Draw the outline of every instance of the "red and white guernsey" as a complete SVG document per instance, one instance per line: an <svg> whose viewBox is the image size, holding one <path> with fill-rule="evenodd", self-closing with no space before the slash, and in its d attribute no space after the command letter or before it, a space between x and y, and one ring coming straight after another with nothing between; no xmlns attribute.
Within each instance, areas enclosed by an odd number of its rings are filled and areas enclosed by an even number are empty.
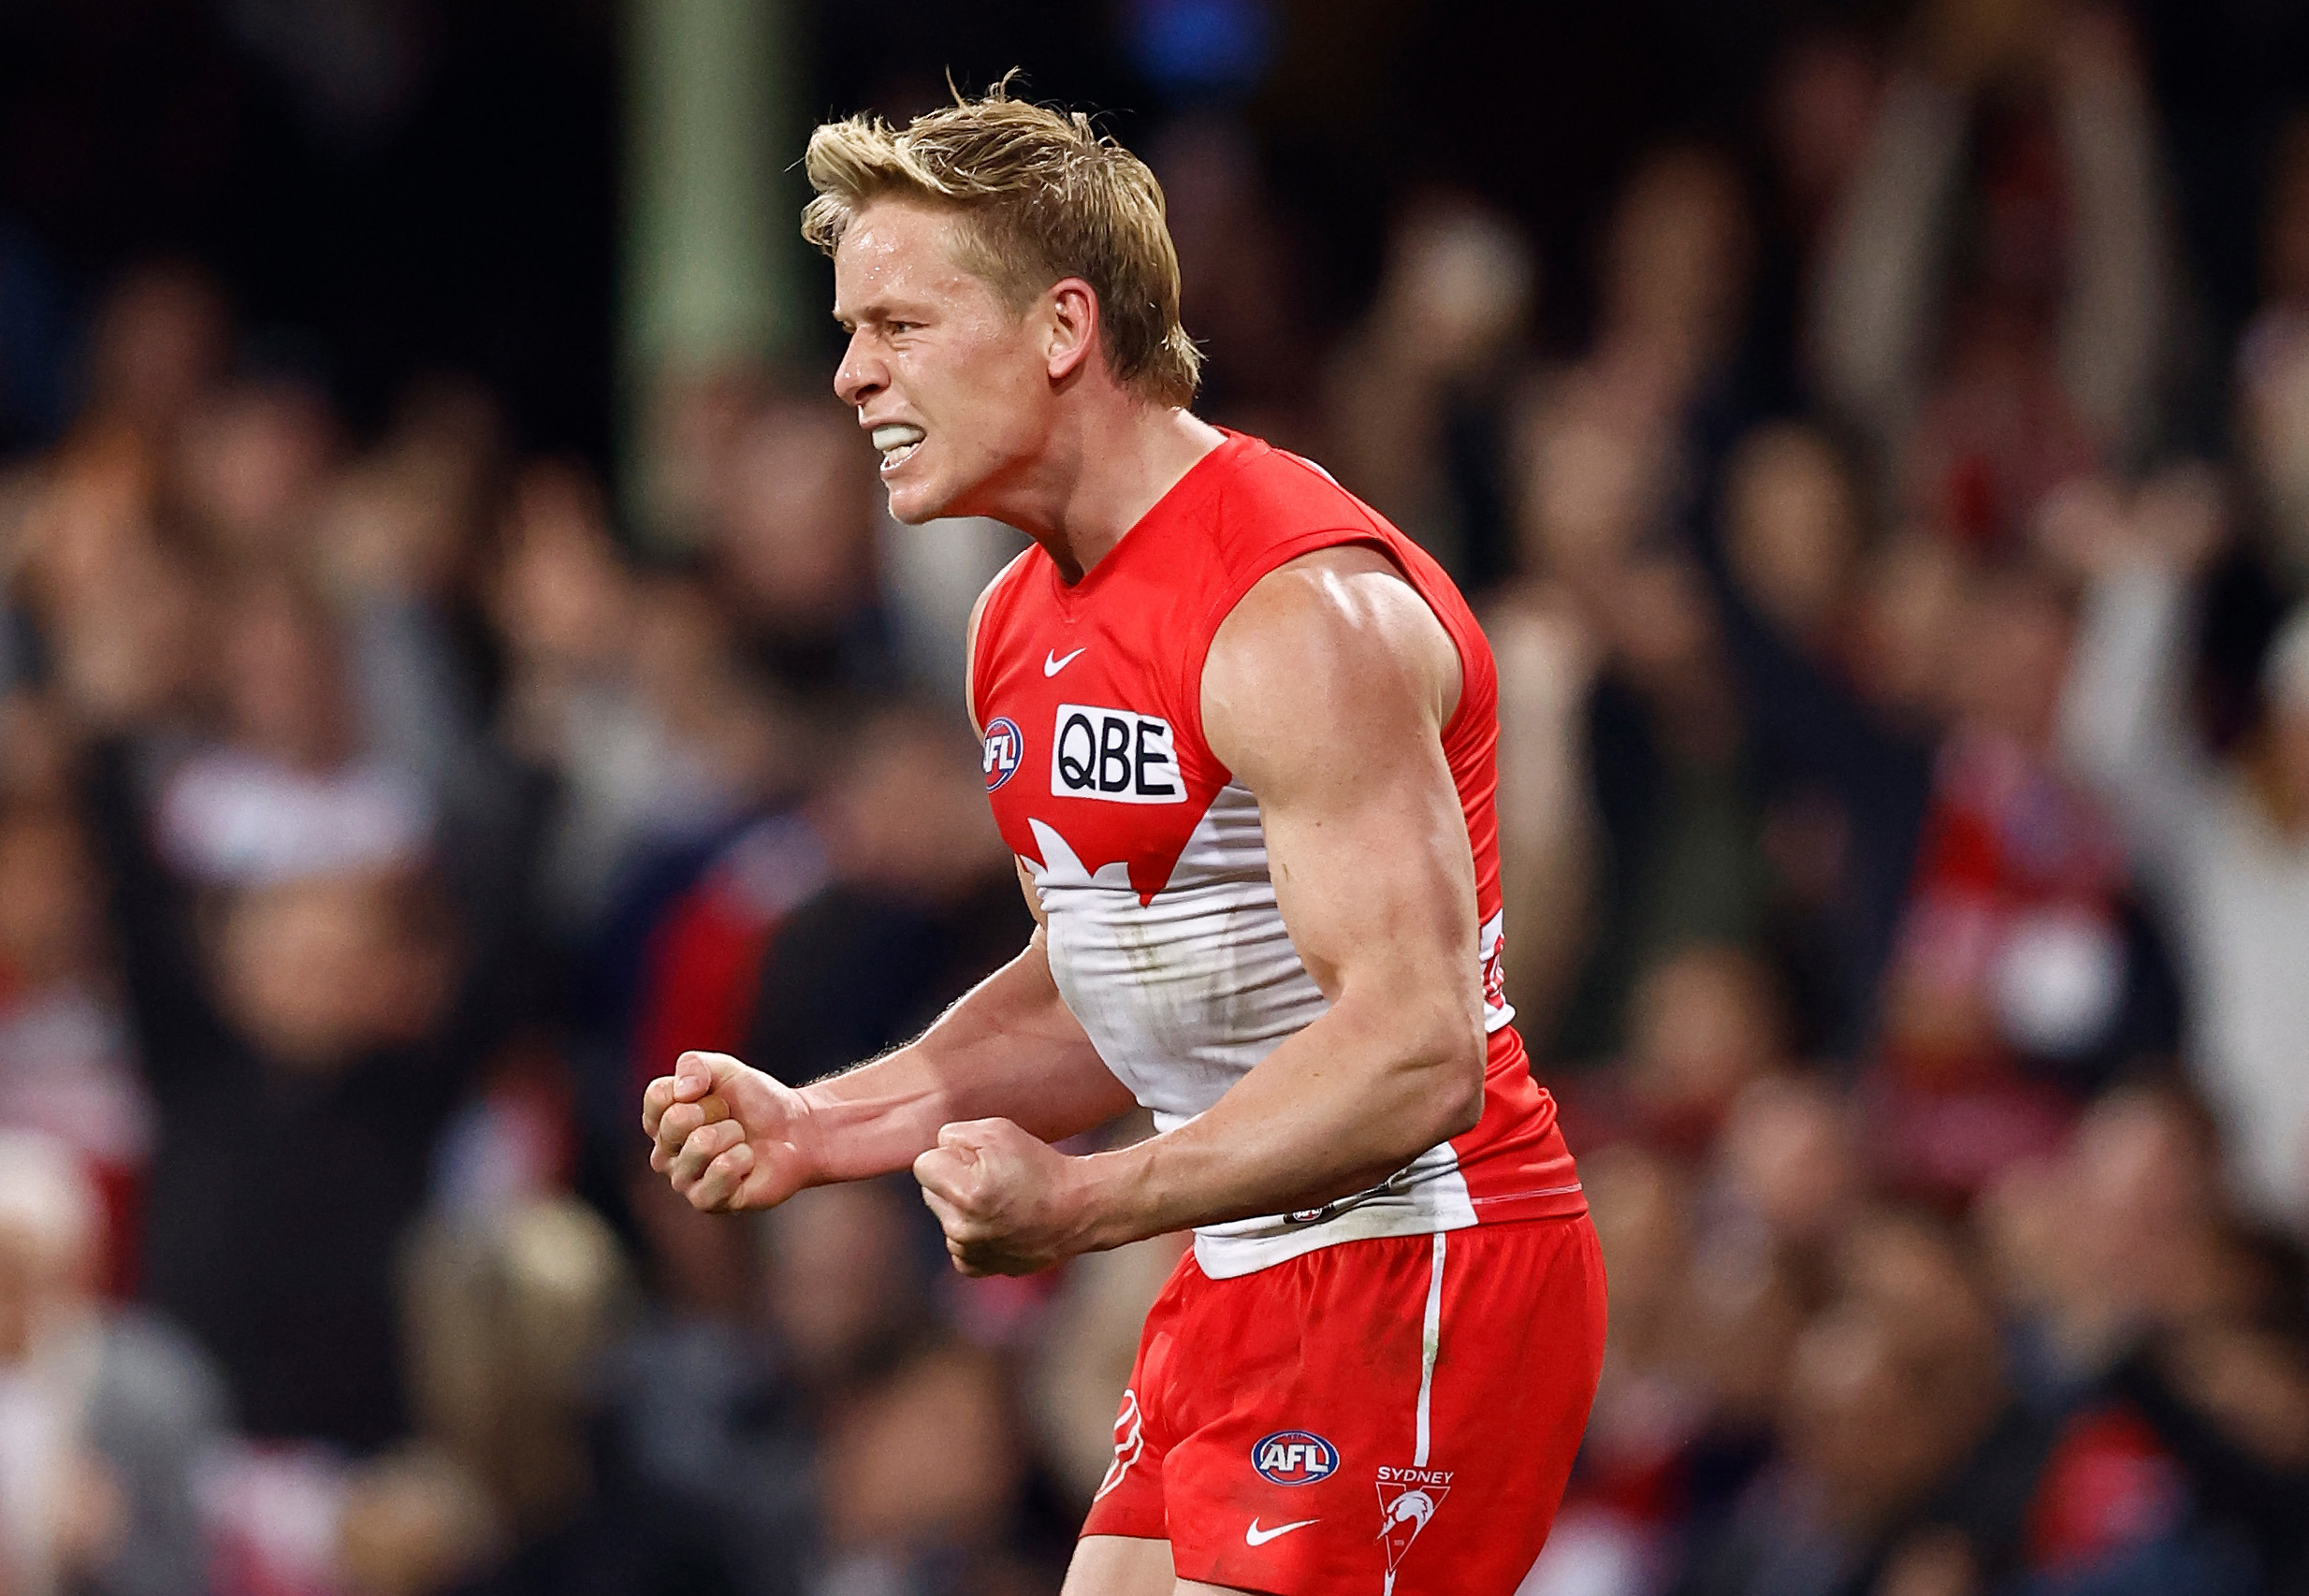
<svg viewBox="0 0 2309 1596"><path fill-rule="evenodd" d="M1238 1276L1343 1240L1443 1232L1482 1223L1583 1213L1586 1204L1548 1094L1534 1084L1500 984L1502 921L1496 815L1497 675L1491 652L1464 601L1432 559L1313 464L1231 432L1071 588L1038 545L1024 553L992 584L976 634L971 688L991 804L1005 840L1030 871L1046 917L1049 960L1060 993L1110 1067L1166 1131L1197 1117L1280 1043L1324 1013L1329 1005L1301 963L1277 908L1256 800L1214 756L1202 736L1199 679L1218 625L1259 579L1285 562L1323 546L1367 544L1390 556L1448 631L1462 659L1463 689L1443 741L1463 809L1474 857L1489 1049L1484 1112L1473 1132L1430 1149L1382 1185L1318 1211L1212 1225L1197 1232L1197 1261L1213 1278Z"/></svg>

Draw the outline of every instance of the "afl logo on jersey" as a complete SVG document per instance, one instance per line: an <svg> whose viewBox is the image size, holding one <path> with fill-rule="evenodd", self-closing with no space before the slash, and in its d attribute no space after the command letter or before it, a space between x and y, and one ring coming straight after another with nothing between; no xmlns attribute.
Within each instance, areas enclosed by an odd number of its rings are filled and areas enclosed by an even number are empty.
<svg viewBox="0 0 2309 1596"><path fill-rule="evenodd" d="M1023 736L1015 722L1007 718L998 718L988 724L984 734L982 762L986 790L991 792L1004 785L1016 772L1022 761L1024 747Z"/></svg>
<svg viewBox="0 0 2309 1596"><path fill-rule="evenodd" d="M1340 1458L1335 1447L1325 1439L1310 1432L1289 1430L1275 1432L1258 1441L1252 1450L1252 1459L1256 1472L1268 1482L1280 1486L1301 1486L1325 1479L1337 1470Z"/></svg>

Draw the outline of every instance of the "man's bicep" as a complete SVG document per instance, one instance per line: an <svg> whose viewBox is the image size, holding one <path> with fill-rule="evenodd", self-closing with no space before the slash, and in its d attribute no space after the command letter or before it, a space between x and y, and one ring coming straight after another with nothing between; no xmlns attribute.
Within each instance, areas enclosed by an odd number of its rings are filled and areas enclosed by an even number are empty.
<svg viewBox="0 0 2309 1596"><path fill-rule="evenodd" d="M1331 997L1357 977L1376 978L1387 985L1426 982L1456 969L1472 984L1476 968L1474 878L1463 819L1440 758L1435 772L1380 771L1330 802L1308 794L1261 806L1278 905L1309 972ZM1409 765L1415 759L1398 754L1387 762Z"/></svg>
<svg viewBox="0 0 2309 1596"><path fill-rule="evenodd" d="M1271 871L1285 919L1311 973L1333 995L1350 965L1370 964L1395 979L1429 979L1445 960L1474 982L1475 921L1473 868L1463 813L1439 735L1445 704L1457 692L1457 651L1422 600L1401 580L1373 574L1333 580L1318 571L1261 586L1223 629L1206 673L1205 727L1213 748L1259 799Z"/></svg>

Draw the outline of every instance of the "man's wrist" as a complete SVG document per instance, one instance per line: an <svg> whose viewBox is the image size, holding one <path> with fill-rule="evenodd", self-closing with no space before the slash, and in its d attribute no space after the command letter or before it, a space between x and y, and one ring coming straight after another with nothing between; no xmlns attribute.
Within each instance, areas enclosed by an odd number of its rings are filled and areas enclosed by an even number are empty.
<svg viewBox="0 0 2309 1596"><path fill-rule="evenodd" d="M1130 1147L1084 1156L1076 1161L1082 1184L1078 1198L1082 1213L1081 1252L1111 1250L1161 1232L1166 1227L1155 1221L1147 1196L1149 1185L1147 1142L1141 1142Z"/></svg>
<svg viewBox="0 0 2309 1596"><path fill-rule="evenodd" d="M798 1107L788 1127L788 1142L800 1153L806 1172L805 1186L811 1187L835 1182L841 1177L830 1167L826 1137L827 1122L823 1114L828 1102L815 1093L816 1083L794 1090Z"/></svg>
<svg viewBox="0 0 2309 1596"><path fill-rule="evenodd" d="M902 1048L860 1066L824 1077L795 1089L803 1121L801 1130L815 1185L893 1172L907 1168L922 1150L936 1143L939 1128L952 1117L946 1104L907 1093L891 1078L909 1050Z"/></svg>

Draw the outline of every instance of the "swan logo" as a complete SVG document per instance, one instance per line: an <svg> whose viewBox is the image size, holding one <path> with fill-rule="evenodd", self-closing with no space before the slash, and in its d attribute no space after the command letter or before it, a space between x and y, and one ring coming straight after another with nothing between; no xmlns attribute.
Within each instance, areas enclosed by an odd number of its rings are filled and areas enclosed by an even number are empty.
<svg viewBox="0 0 2309 1596"><path fill-rule="evenodd" d="M1413 1467L1379 1469L1377 1482L1381 1525L1378 1538L1383 1545L1387 1563L1382 1596L1392 1596L1401 1561L1448 1496L1454 1471Z"/></svg>
<svg viewBox="0 0 2309 1596"><path fill-rule="evenodd" d="M1255 1472L1273 1485L1293 1487L1307 1485L1327 1478L1338 1469L1340 1458L1336 1448L1325 1439L1307 1431L1286 1430L1270 1434L1255 1444L1251 1453Z"/></svg>

